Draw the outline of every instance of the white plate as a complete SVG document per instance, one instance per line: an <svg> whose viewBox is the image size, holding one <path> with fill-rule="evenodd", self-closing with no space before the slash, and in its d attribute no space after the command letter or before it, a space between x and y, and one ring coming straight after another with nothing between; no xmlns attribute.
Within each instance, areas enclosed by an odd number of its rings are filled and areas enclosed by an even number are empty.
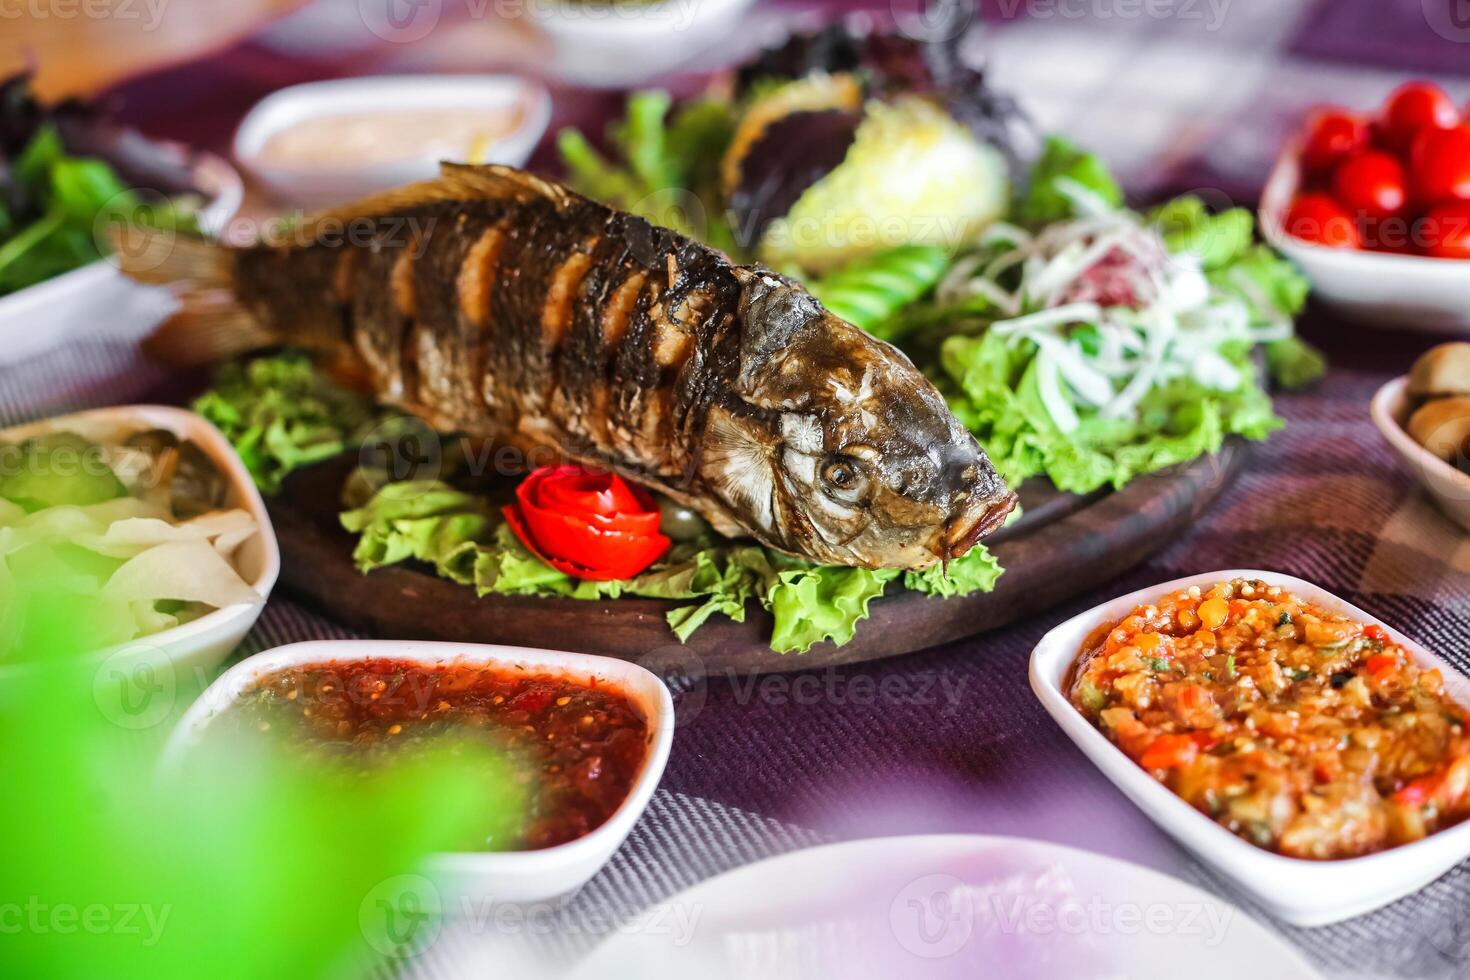
<svg viewBox="0 0 1470 980"><path fill-rule="evenodd" d="M1381 326L1457 334L1470 329L1470 260L1445 259L1331 247L1310 243L1286 234L1284 217L1300 182L1299 151L1297 142L1289 142L1283 149L1264 190L1260 206L1260 228L1270 244L1300 266L1318 298L1348 318Z"/></svg>
<svg viewBox="0 0 1470 980"><path fill-rule="evenodd" d="M1375 425L1398 456L1405 471L1421 483L1444 512L1463 527L1470 530L1470 476L1431 453L1412 438L1404 428L1409 416L1409 400L1406 394L1407 375L1388 381L1375 395L1371 405L1371 414Z"/></svg>
<svg viewBox="0 0 1470 980"><path fill-rule="evenodd" d="M651 738L645 762L626 799L603 825L581 838L554 847L531 851L444 854L435 859L430 870L446 902L536 902L560 896L581 886L611 858L647 806L667 762L675 726L671 696L661 680L637 664L590 655L502 646L408 641L305 641L260 653L232 667L204 692L179 722L164 750L163 765L173 765L201 738L207 725L262 677L282 669L323 662L400 658L424 664L467 663L522 667L584 681L590 678L616 686L640 708L648 722Z"/></svg>
<svg viewBox="0 0 1470 980"><path fill-rule="evenodd" d="M1308 601L1369 623L1378 619L1310 582L1278 573L1250 569L1209 572L1168 582L1115 599L1070 619L1049 632L1035 648L1030 661L1030 680L1037 697L1063 730L1114 784L1170 835L1281 918L1300 926L1324 925L1371 911L1424 886L1470 856L1470 822L1461 823L1419 841L1363 857L1324 862L1286 857L1251 845L1192 807L1140 767L1071 705L1062 687L1086 637L1101 624L1119 619L1139 605L1193 584L1203 587L1237 578L1259 579L1288 589ZM1422 666L1442 670L1451 694L1465 703L1466 679L1455 668L1385 623L1383 628Z"/></svg>
<svg viewBox="0 0 1470 980"><path fill-rule="evenodd" d="M650 4L591 4L551 0L534 0L526 7L531 20L547 35L553 50L551 69L563 81L594 88L620 88L634 86L680 67L705 54L710 47L724 42L755 0L666 0ZM719 65L701 63L704 72Z"/></svg>
<svg viewBox="0 0 1470 980"><path fill-rule="evenodd" d="M211 673L242 640L259 617L280 572L279 548L266 507L242 461L224 436L208 420L182 409L164 406L138 405L93 410L0 430L0 439L13 442L56 431L70 431L96 442L111 441L143 429L160 428L195 444L211 458L229 482L227 506L248 511L257 523L257 533L241 545L231 560L245 581L259 594L260 600L211 611L190 622L98 654L103 661L121 667L147 663L155 673L165 669L169 674L157 677L171 700L176 692L202 690ZM156 699L150 708L169 710L173 706Z"/></svg>
<svg viewBox="0 0 1470 980"><path fill-rule="evenodd" d="M1304 980L1318 976L1282 939L1231 905L1173 878L1112 858L1032 840L970 835L939 835L869 839L813 848L748 865L705 882L657 906L619 931L575 971L574 976L594 980L611 977L790 980L839 977L843 980L935 980L1178 977L1194 980Z"/></svg>
<svg viewBox="0 0 1470 980"><path fill-rule="evenodd" d="M346 158L339 165L305 170L269 164L258 157L272 135L303 121L337 115L385 110L443 109L499 109L519 105L524 112L519 128L486 147L484 162L519 166L525 163L548 126L551 110L550 97L545 88L529 80L507 75L457 75L453 76L377 76L308 83L279 90L259 102L243 120L234 138L235 159L284 200L293 204L316 207L342 203L372 193L437 176L443 152L432 150L395 162L364 166Z"/></svg>
<svg viewBox="0 0 1470 980"><path fill-rule="evenodd" d="M102 259L0 299L0 365L12 364L55 347L81 331L131 339L165 318L175 305L168 292L139 285L120 274L112 260ZM211 154L195 152L194 181L210 198L197 216L201 229L210 235L222 232L241 204L244 188L239 176L227 162Z"/></svg>

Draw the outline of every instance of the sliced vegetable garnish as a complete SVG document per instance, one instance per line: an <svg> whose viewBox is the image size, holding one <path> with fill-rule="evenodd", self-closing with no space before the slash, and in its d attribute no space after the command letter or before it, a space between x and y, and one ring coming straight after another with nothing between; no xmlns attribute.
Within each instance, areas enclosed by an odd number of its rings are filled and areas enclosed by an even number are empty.
<svg viewBox="0 0 1470 980"><path fill-rule="evenodd" d="M538 468L525 478L516 490L517 502L502 509L505 519L522 544L548 564L577 579L616 580L635 577L670 549L671 541L657 530L662 516L648 492L628 484L617 475L571 465Z"/></svg>

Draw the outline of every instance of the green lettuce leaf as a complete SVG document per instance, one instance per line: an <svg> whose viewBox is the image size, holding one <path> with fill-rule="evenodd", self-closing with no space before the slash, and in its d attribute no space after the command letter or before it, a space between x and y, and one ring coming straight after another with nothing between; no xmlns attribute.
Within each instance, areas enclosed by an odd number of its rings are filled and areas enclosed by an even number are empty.
<svg viewBox="0 0 1470 980"><path fill-rule="evenodd" d="M904 588L941 597L964 596L977 591L986 592L992 591L1003 570L993 554L983 545L977 545L963 556L944 565L936 565L919 572L905 572L903 576Z"/></svg>
<svg viewBox="0 0 1470 980"><path fill-rule="evenodd" d="M480 499L452 489L435 481L409 481L387 484L363 507L343 513L340 518L343 528L360 534L353 556L359 570L364 572L413 558L434 565L440 575L462 584L474 583L479 543L488 539L496 524L486 504Z"/></svg>
<svg viewBox="0 0 1470 980"><path fill-rule="evenodd" d="M111 165L104 160L69 156L56 127L48 123L39 128L7 168L0 165L0 196L8 200L0 209L0 297L96 261L102 256L105 237L101 233L110 221L123 220L159 227L195 228L193 217L171 202L151 204L125 185Z"/></svg>
<svg viewBox="0 0 1470 980"><path fill-rule="evenodd" d="M1159 229L1169 250L1176 253L1193 252L1200 257L1203 269L1207 272L1225 267L1243 257L1251 247L1255 222L1249 210L1237 207L1214 215L1209 213L1203 201L1195 195L1185 195L1171 201L1152 212L1149 217Z"/></svg>
<svg viewBox="0 0 1470 980"><path fill-rule="evenodd" d="M1027 190L1015 209L1015 217L1019 222L1033 226L1074 217L1073 201L1064 191L1065 182L1069 181L1115 207L1123 203L1123 193L1100 157L1082 150L1063 137L1052 135L1046 139L1042 155L1033 168Z"/></svg>
<svg viewBox="0 0 1470 980"><path fill-rule="evenodd" d="M316 370L304 354L289 353L241 362L231 362L219 367L212 387L193 404L194 410L218 427L236 449L260 490L268 494L278 492L283 478L296 468L327 459L353 446L374 423L385 416L366 399L335 384Z"/></svg>
<svg viewBox="0 0 1470 980"><path fill-rule="evenodd" d="M1268 370L1274 382L1288 389L1303 387L1321 378L1326 372L1326 359L1320 351L1299 337L1293 336L1281 340L1270 342L1265 347Z"/></svg>
<svg viewBox="0 0 1470 980"><path fill-rule="evenodd" d="M1211 281L1222 289L1231 289L1244 296L1256 306L1267 303L1282 315L1295 316L1304 308L1310 287L1309 282L1293 264L1264 245L1254 245L1242 253L1226 268L1212 270Z"/></svg>
<svg viewBox="0 0 1470 980"><path fill-rule="evenodd" d="M1061 490L1085 494L1104 486L1120 488L1135 477L1217 451L1228 433L1259 440L1281 426L1264 391L1248 379L1234 392L1220 392L1181 378L1150 392L1141 400L1137 420L1107 419L1083 413L1076 431L1061 433L1038 395L1034 366L1035 346L1030 340L1008 347L1004 337L989 333L978 337L952 337L943 344L940 358L951 382L949 400L958 417L974 431L1002 476L1013 485L1033 475L1045 475ZM1228 358L1249 378L1251 369L1246 351L1235 351Z"/></svg>
<svg viewBox="0 0 1470 980"><path fill-rule="evenodd" d="M869 603L882 594L888 582L900 575L895 569L874 570L827 566L805 566L778 572L774 583L768 585L765 601L775 620L770 646L778 652L806 652L814 644L827 639L841 646L850 641L860 620L867 618Z"/></svg>
<svg viewBox="0 0 1470 980"><path fill-rule="evenodd" d="M409 560L424 561L446 578L475 587L479 594L560 596L584 601L628 596L687 601L668 612L669 629L683 642L716 613L743 623L750 601L758 602L774 616L771 647L778 652L804 652L825 639L838 644L849 642L871 603L900 572L814 565L752 545L706 539L680 543L650 569L632 579L611 581L578 580L546 564L522 545L506 523L480 498L435 481L405 481L384 485L363 505L341 514L343 527L359 535L353 558L363 572ZM948 574L937 568L902 576L906 586L930 595L949 596L991 590L1001 570L992 555L979 545L963 558L949 563Z"/></svg>
<svg viewBox="0 0 1470 980"><path fill-rule="evenodd" d="M716 186L718 162L733 135L736 123L735 107L717 99L698 99L672 110L672 97L661 89L634 92L628 98L623 119L608 128L608 143L618 159L612 160L600 153L580 131L564 128L557 136L558 150L567 169L569 184L576 190L606 204L625 210L729 252L735 248L734 236L721 214Z"/></svg>
<svg viewBox="0 0 1470 980"><path fill-rule="evenodd" d="M1293 264L1265 245L1251 245L1244 249L1229 263L1206 271L1216 288L1242 296L1253 308L1263 323L1295 318L1305 306L1310 287L1309 282ZM1301 387L1320 379L1326 372L1326 360L1319 350L1293 334L1263 344L1269 375L1274 382L1288 389Z"/></svg>

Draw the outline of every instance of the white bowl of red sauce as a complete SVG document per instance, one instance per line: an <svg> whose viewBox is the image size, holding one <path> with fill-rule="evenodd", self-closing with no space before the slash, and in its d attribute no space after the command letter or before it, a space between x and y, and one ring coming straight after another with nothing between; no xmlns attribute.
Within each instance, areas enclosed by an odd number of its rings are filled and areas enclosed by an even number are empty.
<svg viewBox="0 0 1470 980"><path fill-rule="evenodd" d="M1341 739L1336 756L1311 742L1315 754L1296 761L1290 754L1308 749L1310 734L1336 732L1337 718L1321 707L1354 698L1383 723L1397 683L1414 677L1428 689L1443 681L1444 694L1459 706L1443 708L1445 731L1464 739L1466 680L1453 667L1407 637L1329 592L1299 578L1259 570L1227 570L1191 576L1128 594L1074 617L1047 633L1029 662L1032 688L1057 724L1115 785L1172 837L1285 921L1302 926L1324 925L1371 911L1420 888L1470 856L1470 821L1463 821L1466 789L1451 784L1470 775L1470 763L1446 748L1445 769L1402 781L1380 798L1375 783L1355 787L1351 775L1364 758L1356 729ZM1232 705L1221 693L1241 683L1269 695L1284 724L1316 723L1278 741L1275 717L1256 715L1247 732L1241 727L1251 695ZM1270 637L1227 657L1222 651L1238 645L1226 634L1255 610L1249 627L1265 638L1274 630L1298 643L1277 645ZM1110 685L1146 671L1168 677L1139 705L1140 692ZM1217 583L1254 582L1251 596L1235 590L1220 623L1220 604L1204 607ZM1193 635L1202 629L1226 638L1213 658L1198 658L1199 649L1171 634ZM1383 813L1447 823L1414 840L1423 823L1403 843L1405 823L1379 823ZM1356 856L1330 857L1334 849L1370 848L1378 831L1389 834L1382 848ZM1309 784L1282 782L1298 762L1311 762ZM1164 734L1156 707L1188 720ZM1244 819L1261 800L1271 800L1259 828ZM1260 612L1269 605L1298 611L1272 623ZM1431 812L1430 803L1457 790L1455 808ZM1138 671L1111 669L1135 653L1144 661ZM1163 642L1134 645L1133 634L1153 630ZM1198 602L1173 603L1170 597L1199 588ZM1196 685L1204 666L1222 682ZM1111 677L1106 690L1083 687L1095 678ZM1283 706L1293 700L1301 706L1294 720ZM1429 699L1418 686L1398 694ZM1218 718L1185 715L1185 711L1218 712ZM1185 689L1200 685L1209 697ZM1284 850L1322 856L1289 856Z"/></svg>
<svg viewBox="0 0 1470 980"><path fill-rule="evenodd" d="M486 645L374 640L303 642L265 651L234 666L209 687L181 719L163 753L163 766L175 765L202 742L208 728L241 711L234 722L252 730L256 723L305 744L394 746L447 731L452 736L480 728L527 767L533 801L519 836L504 849L437 855L428 870L447 900L542 901L578 889L610 859L646 808L667 762L675 724L669 691L657 676L633 663L582 654Z"/></svg>

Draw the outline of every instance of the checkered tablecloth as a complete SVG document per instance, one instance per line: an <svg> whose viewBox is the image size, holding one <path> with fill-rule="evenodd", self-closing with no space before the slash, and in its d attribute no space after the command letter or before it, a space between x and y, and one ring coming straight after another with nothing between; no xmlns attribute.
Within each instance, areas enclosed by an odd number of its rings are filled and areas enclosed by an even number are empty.
<svg viewBox="0 0 1470 980"><path fill-rule="evenodd" d="M816 699L793 697L789 680L772 690L720 678L680 689L681 721L668 769L653 804L611 864L551 920L551 942L571 956L636 911L727 868L813 843L881 834L947 832L1014 834L1070 844L1157 867L1252 907L1165 837L1091 766L1045 715L1026 684L1027 657L1035 641L1055 623L1101 600L1181 575L1220 568L1253 567L1299 575L1341 594L1470 670L1470 537L1439 514L1396 464L1369 421L1368 403L1377 386L1404 369L1434 338L1349 327L1314 309L1303 330L1330 353L1335 367L1320 387L1277 400L1289 427L1254 452L1248 470L1199 524L1134 571L1088 596L1011 628L894 660L819 673ZM1138 6L1104 0L988 0L997 24L985 36L998 83L1017 92L1043 122L1103 151L1142 198L1205 186L1248 204L1283 136L1306 105L1327 99L1368 107L1405 74L1435 75L1459 98L1470 94L1470 40L1432 0L1221 0ZM1391 907L1339 925L1310 931L1274 924L1324 971L1337 977L1470 977L1470 867L1468 863ZM209 99L240 100L301 77L391 68L410 56L398 52L311 64L258 41L210 61L138 81L121 91L133 119L175 136L227 133ZM90 336L0 372L0 420L9 422L144 397L168 380L135 352L136 330L99 322ZM239 656L290 641L351 634L281 594L275 596ZM410 968L422 976L439 976L474 949L477 937L450 928ZM607 112L608 99L557 90L564 119ZM1121 16L1141 6L1174 16Z"/></svg>

